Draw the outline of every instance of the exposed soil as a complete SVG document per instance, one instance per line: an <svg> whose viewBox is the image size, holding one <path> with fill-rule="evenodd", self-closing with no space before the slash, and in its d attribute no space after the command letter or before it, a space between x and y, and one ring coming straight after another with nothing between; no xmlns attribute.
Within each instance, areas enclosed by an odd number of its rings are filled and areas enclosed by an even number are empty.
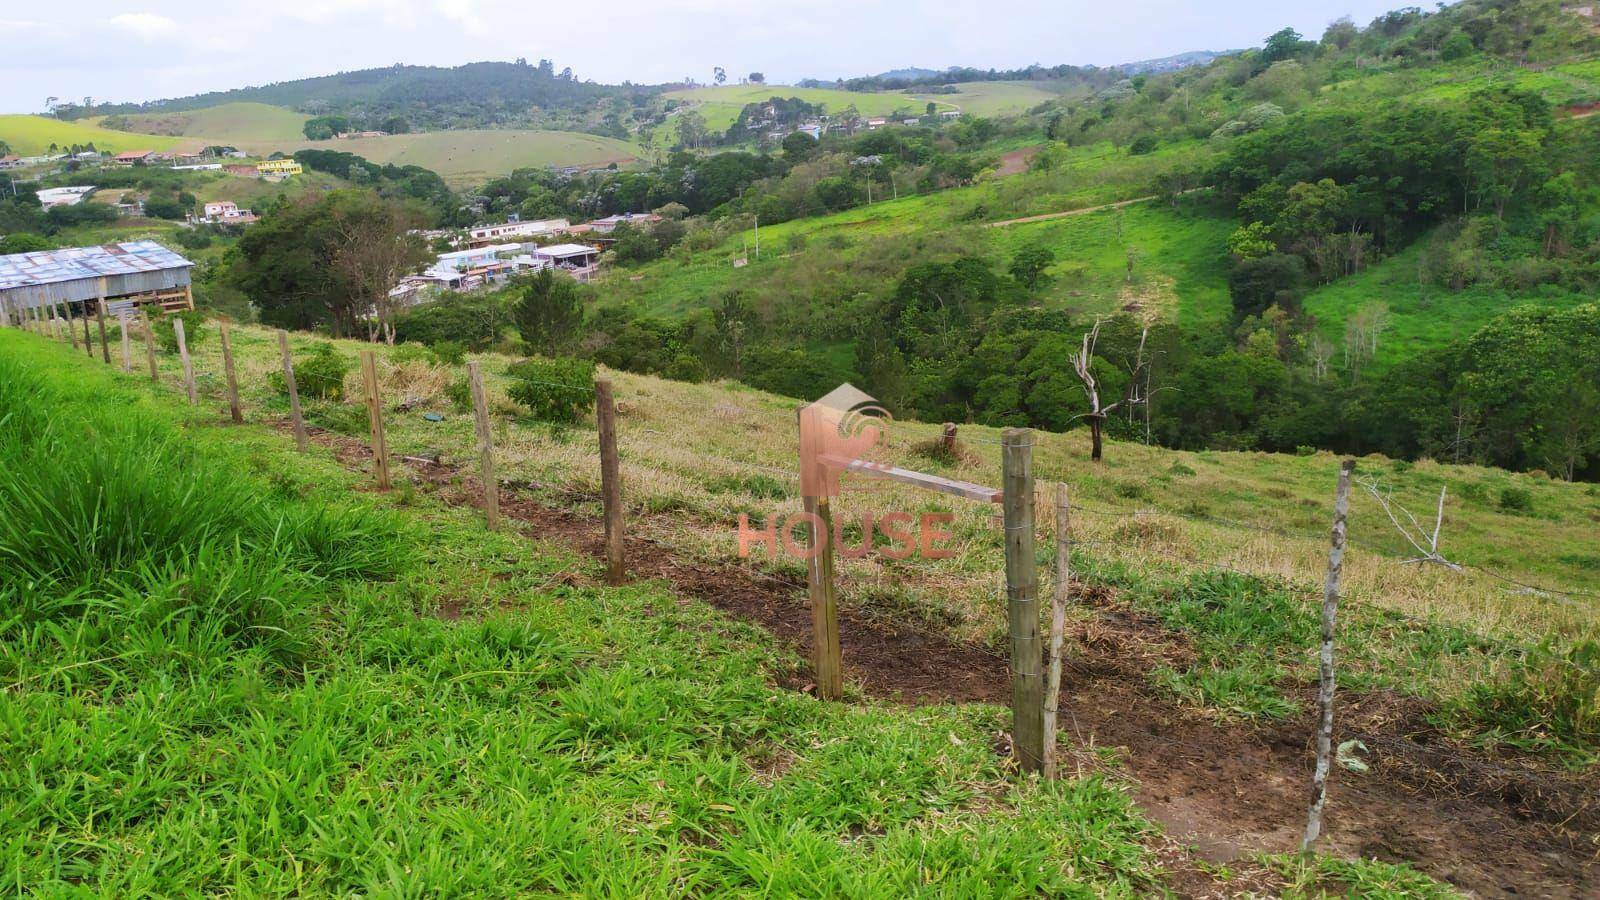
<svg viewBox="0 0 1600 900"><path fill-rule="evenodd" d="M1043 148L1042 146L1032 146L1003 154L1000 159L1000 163L996 170L996 175L1001 178L1026 172L1030 162Z"/></svg>
<svg viewBox="0 0 1600 900"><path fill-rule="evenodd" d="M1600 897L1600 792L1592 779L1563 775L1548 768L1488 757L1454 745L1423 723L1420 702L1384 695L1341 694L1336 740L1361 739L1370 749L1368 773L1355 774L1336 767L1330 782L1323 850L1407 863L1477 896ZM1174 703L1149 687L1148 674L1156 665L1183 663L1188 649L1183 637L1122 606L1106 592L1084 589L1098 616L1069 634L1059 727L1076 746L1116 747L1145 812L1205 861L1243 863L1250 852L1295 850L1304 824L1313 758L1311 714L1274 726L1225 725ZM868 696L909 703L1009 702L1009 674L1005 659L981 646L957 643L912 627L899 627L841 605L840 630L846 676ZM668 581L678 593L703 600L733 617L758 625L809 655L810 616L803 584L777 579L741 565L691 558L648 538L631 536L626 543L630 576ZM501 513L532 537L566 543L589 555L604 555L601 520L546 505L512 486L501 493ZM452 466L418 462L413 470L450 502L478 505L481 487ZM323 433L314 435L349 465L366 467L371 453L354 439ZM1198 869L1174 873L1184 895L1216 893ZM788 687L807 688L806 671L779 676Z"/></svg>

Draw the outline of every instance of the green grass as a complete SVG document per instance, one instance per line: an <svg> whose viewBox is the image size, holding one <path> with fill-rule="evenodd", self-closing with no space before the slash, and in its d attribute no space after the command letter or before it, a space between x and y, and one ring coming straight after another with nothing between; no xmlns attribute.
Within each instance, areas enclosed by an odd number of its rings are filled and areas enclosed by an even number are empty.
<svg viewBox="0 0 1600 900"><path fill-rule="evenodd" d="M1017 81L1013 82L986 82L956 83L957 93L930 94L911 90L904 93L922 102L924 109L928 101L957 108L965 114L988 117L1012 116L1020 114L1044 102L1061 98L1066 93L1048 82Z"/></svg>
<svg viewBox="0 0 1600 900"><path fill-rule="evenodd" d="M120 152L132 150L167 150L179 144L178 138L115 131L80 122L68 122L36 115L0 114L0 140L5 140L18 155L43 155L52 143L64 148L73 144L94 144L99 151Z"/></svg>
<svg viewBox="0 0 1600 900"><path fill-rule="evenodd" d="M253 102L236 102L177 113L156 113L126 116L127 126L124 130L138 133L202 139L207 143L238 145L263 142L303 140L302 124L310 117L286 108Z"/></svg>
<svg viewBox="0 0 1600 900"><path fill-rule="evenodd" d="M455 186L478 184L521 167L568 166L603 166L611 163L624 164L633 161L640 151L634 145L611 138L572 132L515 130L504 129L427 132L370 138L340 139L313 142L303 139L241 141L240 148L257 155L311 148L350 152L380 164L417 165L435 171Z"/></svg>
<svg viewBox="0 0 1600 900"><path fill-rule="evenodd" d="M665 93L666 98L692 102L712 131L724 131L736 121L739 113L746 104L766 101L775 95L785 98L796 97L809 103L825 105L828 114L836 114L853 105L862 116L886 116L901 112L920 115L924 113L929 99L891 92L867 93L825 88L803 88L780 85L740 85L732 86L692 88ZM940 108L950 108L951 104L935 99Z"/></svg>
<svg viewBox="0 0 1600 900"><path fill-rule="evenodd" d="M0 592L0 755L16 764L0 768L0 860L8 888L28 893L592 893L656 896L733 892L828 894L1144 895L1161 882L1145 825L1125 792L1099 777L1011 786L990 742L1000 710L829 706L771 686L768 673L793 663L755 634L649 584L620 589L563 586L561 574L593 565L511 535L485 533L470 514L414 498L403 528L384 500L352 492L351 478L325 455L295 456L280 435L257 427L227 429L61 348L9 331L0 336L0 506ZM459 621L433 615L443 607L466 613Z"/></svg>

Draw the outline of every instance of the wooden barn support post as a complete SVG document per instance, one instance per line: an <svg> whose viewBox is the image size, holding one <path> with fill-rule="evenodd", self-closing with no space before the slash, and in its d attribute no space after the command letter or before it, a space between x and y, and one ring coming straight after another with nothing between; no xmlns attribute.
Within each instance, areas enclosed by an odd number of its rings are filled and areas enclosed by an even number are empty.
<svg viewBox="0 0 1600 900"><path fill-rule="evenodd" d="M1321 833L1326 794L1326 784L1331 766L1335 685L1334 656L1335 629L1346 537L1350 487L1356 461L1348 458L1342 463L1338 479L1321 621L1320 676L1318 703L1320 718L1317 739L1317 755L1313 779L1310 810L1301 848L1303 852L1308 852Z"/></svg>
<svg viewBox="0 0 1600 900"><path fill-rule="evenodd" d="M83 324L84 342L84 349L88 357L92 360L94 352L87 301L84 306Z"/></svg>
<svg viewBox="0 0 1600 900"><path fill-rule="evenodd" d="M1055 496L1055 565L1048 650L1048 668L1043 707L1044 774L1049 780L1060 777L1057 762L1057 721L1063 665L1063 651L1066 613L1071 591L1071 562L1070 499L1067 484L1057 482Z"/></svg>
<svg viewBox="0 0 1600 900"><path fill-rule="evenodd" d="M186 337L183 319L174 316L172 323L182 366L185 390L189 401L192 405L197 403L197 394L192 361L186 343ZM102 337L104 336L103 325L102 321Z"/></svg>
<svg viewBox="0 0 1600 900"><path fill-rule="evenodd" d="M106 280L102 277L98 282L96 309L97 322L103 360L106 365L110 365L111 361L110 352L107 339L107 332L105 308L106 304Z"/></svg>
<svg viewBox="0 0 1600 900"><path fill-rule="evenodd" d="M494 462L492 435L487 398L478 361L468 361L469 384L480 456L480 476L484 497L484 510L487 526L490 530L497 530L499 526L498 482Z"/></svg>
<svg viewBox="0 0 1600 900"><path fill-rule="evenodd" d="M391 490L390 464L382 413L382 401L376 368L374 351L361 351L360 360L369 418L370 439L378 490Z"/></svg>
<svg viewBox="0 0 1600 900"><path fill-rule="evenodd" d="M48 308L52 329L54 339L59 342L63 341L62 320L59 316L56 306L53 302Z"/></svg>
<svg viewBox="0 0 1600 900"><path fill-rule="evenodd" d="M606 583L612 585L619 585L625 581L624 529L615 407L612 383L603 379L595 381L595 396L598 434L599 438L606 553L607 560Z"/></svg>
<svg viewBox="0 0 1600 900"><path fill-rule="evenodd" d="M131 372L132 368L129 326L130 322L126 311L119 314L119 326L121 342L122 370L126 372Z"/></svg>
<svg viewBox="0 0 1600 900"><path fill-rule="evenodd" d="M145 349L150 378L153 383L159 383L159 375L152 324L146 309L139 309L142 338Z"/></svg>
<svg viewBox="0 0 1600 900"><path fill-rule="evenodd" d="M231 420L236 424L243 424L243 419L239 398L236 371L231 345L230 329L228 321L219 321L219 336L223 360Z"/></svg>
<svg viewBox="0 0 1600 900"><path fill-rule="evenodd" d="M1037 574L1034 553L1034 480L1031 455L1033 437L1030 429L1007 429L1002 435L1005 564L1011 648L1013 727L1013 750L1021 772L1040 772L1043 766L1043 649L1040 642Z"/></svg>
<svg viewBox="0 0 1600 900"><path fill-rule="evenodd" d="M277 333L286 388L288 394L293 432L295 437L298 451L304 453L307 449L307 433L304 425L287 334L285 330L279 329Z"/></svg>

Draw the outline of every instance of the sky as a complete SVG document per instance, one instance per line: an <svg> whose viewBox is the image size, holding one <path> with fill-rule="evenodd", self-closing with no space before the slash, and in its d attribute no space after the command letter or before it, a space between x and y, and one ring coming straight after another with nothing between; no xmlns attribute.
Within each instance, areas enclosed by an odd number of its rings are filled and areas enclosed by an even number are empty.
<svg viewBox="0 0 1600 900"><path fill-rule="evenodd" d="M711 81L713 66L724 66L732 79L757 70L771 83L871 74L906 66L1004 68L1065 63L1109 65L1197 50L1235 49L1255 45L1285 25L1316 38L1330 21L1348 14L1361 25L1405 0L1119 0L1011 0L996 7L964 0L801 0L608 0L568 3L521 0L286 0L274 3L219 3L214 0L77 0L69 4L8 2L0 5L0 111L41 112L48 97L116 102L151 100L401 63L449 66L471 61L553 58L557 69L571 66L578 78L603 82Z"/></svg>

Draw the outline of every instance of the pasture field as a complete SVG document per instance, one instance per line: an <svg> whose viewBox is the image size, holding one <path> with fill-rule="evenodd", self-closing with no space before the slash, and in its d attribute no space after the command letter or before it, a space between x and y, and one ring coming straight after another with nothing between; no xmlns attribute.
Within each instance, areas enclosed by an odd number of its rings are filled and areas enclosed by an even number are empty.
<svg viewBox="0 0 1600 900"><path fill-rule="evenodd" d="M304 140L302 126L309 116L281 107L251 102L236 102L184 112L135 114L121 117L126 123L123 130L137 133L202 139L205 143L241 146L250 143Z"/></svg>
<svg viewBox="0 0 1600 900"><path fill-rule="evenodd" d="M136 134L106 129L82 122L68 122L36 115L18 114L0 114L0 140L4 140L19 155L43 155L52 143L60 147L93 143L97 150L115 152L134 150L168 150L182 143L179 139L166 136Z"/></svg>
<svg viewBox="0 0 1600 900"><path fill-rule="evenodd" d="M1016 81L1012 82L972 82L954 84L959 92L931 94L910 90L903 93L922 102L923 108L929 100L938 103L943 107L956 107L966 114L988 117L1019 115L1044 102L1067 96L1068 92L1049 82Z"/></svg>
<svg viewBox="0 0 1600 900"><path fill-rule="evenodd" d="M1136 786L1112 749L1080 746L1061 782L1015 779L993 742L1006 717L995 704L904 705L884 697L824 705L793 689L802 666L788 647L660 579L603 588L596 561L545 530L485 532L474 509L451 502L448 478L374 495L353 456L329 451L331 431L305 456L271 425L225 426L216 414L216 335L197 340L205 401L189 408L170 387L174 361L163 353L164 389L10 329L0 333L0 550L0 594L14 614L0 624L0 748L24 764L0 769L0 834L8 882L24 890L112 893L614 893L640 897L730 893L1141 896L1173 890L1336 892L1446 898L1452 892L1405 866L1336 853L1305 862L1273 854L1215 866L1160 831L1135 806ZM278 404L258 387L271 369L269 332L239 329L250 421L273 421ZM434 377L409 360L384 366L384 385ZM629 385L627 419L641 415L642 380ZM320 423L347 417L334 403L312 411ZM412 430L396 452L438 440ZM535 440L577 444L548 429L529 430ZM509 442L523 429L503 417L495 428ZM763 411L775 398L729 397ZM390 409L401 429L415 417Z"/></svg>
<svg viewBox="0 0 1600 900"><path fill-rule="evenodd" d="M573 132L513 130L460 130L323 141L277 140L246 142L240 148L262 157L275 151L290 153L302 149L336 150L356 154L379 164L416 165L435 171L454 187L476 185L520 167L566 166L602 167L613 163L623 165L633 162L640 151L634 145L610 138Z"/></svg>
<svg viewBox="0 0 1600 900"><path fill-rule="evenodd" d="M740 111L746 104L765 101L774 96L799 98L809 103L825 105L829 113L836 113L852 105L864 116L886 116L900 112L922 115L929 100L892 92L855 92L825 88L803 88L780 85L740 85L738 86L702 87L666 92L665 97L694 103L697 111L705 118L708 128L715 131L725 130L736 121ZM950 104L934 98L940 108L949 108Z"/></svg>

